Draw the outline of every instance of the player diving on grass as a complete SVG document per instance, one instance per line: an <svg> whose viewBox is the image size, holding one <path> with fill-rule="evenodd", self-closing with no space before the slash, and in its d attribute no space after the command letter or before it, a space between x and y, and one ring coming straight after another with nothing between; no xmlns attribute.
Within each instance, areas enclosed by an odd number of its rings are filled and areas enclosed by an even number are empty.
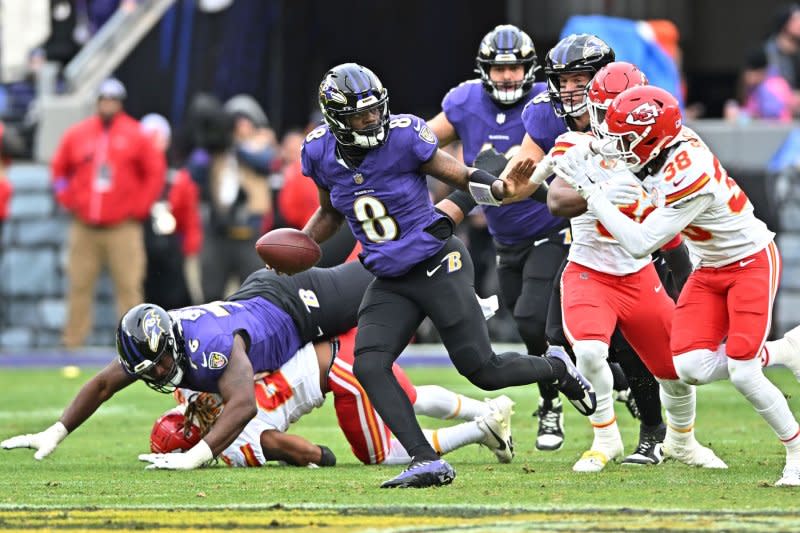
<svg viewBox="0 0 800 533"><path fill-rule="evenodd" d="M219 394L225 407L211 430L190 449L180 453L143 455L142 459L152 463L148 468L191 469L207 463L227 448L258 413L258 405L252 382L257 374L278 370L302 349L315 351L309 344L347 332L356 325L358 307L367 286L374 278L358 262L327 269L316 268L293 276L281 276L270 270L262 269L252 274L228 300L166 311L155 305L141 304L128 311L122 319L116 333L118 357L85 384L55 424L40 433L16 436L0 442L3 448L34 448L36 460L48 456L66 436L77 428L114 394L139 379L158 392L170 392L179 387ZM499 434L511 436L504 409ZM496 447L511 445L497 441Z"/></svg>
<svg viewBox="0 0 800 533"><path fill-rule="evenodd" d="M380 418L352 372L355 329L333 340L306 345L278 370L256 378L254 388L259 411L236 440L218 456L228 466L262 466L268 461L279 461L296 466L335 466L336 459L330 448L313 444L300 436L286 433L291 424L323 404L328 392L332 393L339 426L350 444L353 453L363 464L407 464L411 458ZM437 418L463 420L461 424L434 430L422 430L438 454L442 455L468 444L483 444L492 450L500 462L507 463L513 459L511 428L512 402L506 395L482 402L453 392L436 385L414 386L401 368L395 364L392 370L412 403L416 414ZM176 396L179 406L170 410L158 419L151 434L151 450L164 453L193 446L210 430L222 409L219 394L194 392L188 389L177 389Z"/></svg>

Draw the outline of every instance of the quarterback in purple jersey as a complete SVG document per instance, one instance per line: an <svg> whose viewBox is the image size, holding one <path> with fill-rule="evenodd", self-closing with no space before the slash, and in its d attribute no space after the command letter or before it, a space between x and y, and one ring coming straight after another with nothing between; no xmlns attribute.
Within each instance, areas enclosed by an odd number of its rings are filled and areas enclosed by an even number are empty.
<svg viewBox="0 0 800 533"><path fill-rule="evenodd" d="M476 71L481 78L464 82L451 90L443 99L442 111L428 123L443 146L460 139L463 146L464 160L488 170L482 163L487 149L494 149L501 166L519 150L526 132L522 119L523 107L546 94L546 84L534 82L535 73L539 68L533 41L527 34L514 25L500 25L485 35L479 46L476 58ZM566 255L569 238L568 220L552 215L543 201L526 199L516 203L498 206L482 206L498 258L497 273L502 298L515 320L518 331L530 354L544 354L548 346L545 329L555 275ZM550 384L539 382L540 402L535 414L538 418L536 449L547 451L558 450L563 444L563 408L558 397L558 390ZM456 189L442 204L453 203L464 213L476 205L467 193ZM563 121L554 116L553 126L563 128ZM454 217L463 216L456 209ZM474 161L479 152L482 158Z"/></svg>
<svg viewBox="0 0 800 533"><path fill-rule="evenodd" d="M3 448L35 448L35 459L41 459L52 453L61 441L118 391L139 379L158 392L170 392L179 386L203 392L215 392L221 395L225 409L210 432L192 448L183 453L141 455L139 459L151 463L147 468L192 469L201 466L215 457L231 444L255 415L257 410L253 384L255 374L276 370L306 344L347 332L355 325L360 298L374 277L359 264L355 262L328 269L317 268L292 276L282 276L263 268L247 278L240 289L226 300L168 311L152 304L141 304L130 309L122 318L116 332L118 357L86 383L65 410L59 421L40 433L16 436L2 442Z"/></svg>
<svg viewBox="0 0 800 533"><path fill-rule="evenodd" d="M453 235L453 221L435 209L429 197L426 174L469 192L480 202L495 205L516 194L515 185L529 176L533 165L522 159L510 170L508 183L484 171L467 167L437 148L438 140L425 121L411 114L390 115L387 90L371 70L351 62L333 67L324 76L317 94L325 125L313 130L306 138L302 152L303 172L319 186L320 207L303 230L319 243L331 237L345 220L362 245L361 262L377 277L367 289L360 307L353 371L380 415L413 459L408 469L381 486L386 487L419 487L449 484L456 475L452 467L438 456L418 425L411 404L390 369L426 315L432 319L457 370L476 386L489 390L544 381L556 384L585 415L593 410L593 392L587 388L562 350L544 358L515 353L494 354L490 343L487 328L474 293L473 262L462 242Z"/></svg>

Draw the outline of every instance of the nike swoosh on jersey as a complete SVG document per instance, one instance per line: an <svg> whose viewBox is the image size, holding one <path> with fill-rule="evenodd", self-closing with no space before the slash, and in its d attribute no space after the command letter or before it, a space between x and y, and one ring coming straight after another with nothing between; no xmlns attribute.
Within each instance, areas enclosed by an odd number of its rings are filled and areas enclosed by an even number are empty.
<svg viewBox="0 0 800 533"><path fill-rule="evenodd" d="M743 260L739 262L740 267L745 267L749 264L755 261L755 259L752 259L748 260Z"/></svg>
<svg viewBox="0 0 800 533"><path fill-rule="evenodd" d="M658 286L654 288L654 290L657 294L663 288L663 284L659 284Z"/></svg>
<svg viewBox="0 0 800 533"><path fill-rule="evenodd" d="M675 180L673 183L675 187L680 186L681 183L686 179L686 175L684 175L679 180Z"/></svg>
<svg viewBox="0 0 800 533"><path fill-rule="evenodd" d="M432 277L442 266L441 264L431 270L426 270L427 275L428 277Z"/></svg>
<svg viewBox="0 0 800 533"><path fill-rule="evenodd" d="M533 246L536 247L550 240L548 239L550 238L543 238L545 239L541 239L534 241Z"/></svg>

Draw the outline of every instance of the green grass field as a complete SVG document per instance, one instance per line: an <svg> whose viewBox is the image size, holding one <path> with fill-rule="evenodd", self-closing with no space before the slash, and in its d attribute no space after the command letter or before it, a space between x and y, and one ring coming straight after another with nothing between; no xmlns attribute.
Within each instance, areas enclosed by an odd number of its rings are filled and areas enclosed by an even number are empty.
<svg viewBox="0 0 800 533"><path fill-rule="evenodd" d="M459 474L451 487L423 490L380 490L377 485L400 470L396 467L366 467L357 462L337 427L331 402L299 422L292 430L335 450L339 464L330 470L272 466L259 469L231 469L223 466L188 472L145 471L136 454L147 451L149 431L155 418L172 404L171 397L154 393L139 383L117 395L43 462L34 461L31 450L0 451L0 529L68 528L73 530L222 528L309 527L336 529L393 528L406 530L493 529L621 530L702 529L800 530L800 490L773 488L772 483L779 478L785 454L775 435L728 383L716 383L698 389L698 439L714 448L730 467L728 471L706 471L668 462L657 467L637 468L611 464L600 474L575 474L570 467L592 440L589 424L570 407L566 407L567 444L558 452L545 453L534 450L535 420L530 416L538 395L532 387L505 390L517 403L513 424L517 455L512 464L499 465L489 450L472 445L447 456ZM0 379L4 402L0 412L0 439L19 433L39 431L52 423L89 375L86 370L76 379L66 379L56 370L20 370L3 368ZM485 395L450 368L408 370L416 384L435 383L481 399ZM617 412L628 452L635 447L639 428L620 403ZM800 389L790 372L775 371L768 374L788 395ZM442 424L437 420L421 418L423 428ZM789 399L795 413L800 412L796 399Z"/></svg>

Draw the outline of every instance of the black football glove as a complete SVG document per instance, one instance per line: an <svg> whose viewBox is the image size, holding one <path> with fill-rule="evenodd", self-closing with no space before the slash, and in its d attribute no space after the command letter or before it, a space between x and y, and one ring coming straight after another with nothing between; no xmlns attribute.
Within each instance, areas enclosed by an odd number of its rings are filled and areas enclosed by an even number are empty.
<svg viewBox="0 0 800 533"><path fill-rule="evenodd" d="M472 166L499 177L507 165L508 161L504 155L498 152L493 147L488 149L484 150L478 154Z"/></svg>

